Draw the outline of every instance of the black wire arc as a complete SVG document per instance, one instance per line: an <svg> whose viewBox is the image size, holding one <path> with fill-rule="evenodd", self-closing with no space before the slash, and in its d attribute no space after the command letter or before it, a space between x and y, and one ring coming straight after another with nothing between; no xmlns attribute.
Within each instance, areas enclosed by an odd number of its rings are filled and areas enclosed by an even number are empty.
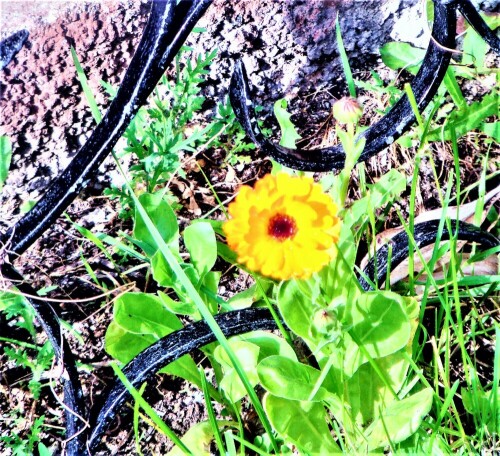
<svg viewBox="0 0 500 456"><path fill-rule="evenodd" d="M410 246L409 237L406 232L401 232L396 235L386 244L378 249L375 256L370 259L363 271L363 273L370 281L365 280L362 275L358 278L362 289L366 291L373 289L372 285L368 282L372 282L377 286L385 280L388 271L392 271L409 257L409 252ZM461 241L476 242L479 250L484 250L500 246L500 241L494 235L475 226L461 221L450 220L450 231L445 223L442 230L441 240L445 241L455 236ZM436 242L440 221L438 220L432 220L415 225L413 236L416 247L420 249Z"/></svg>
<svg viewBox="0 0 500 456"><path fill-rule="evenodd" d="M451 58L450 50L455 48L456 20L456 11L457 5L464 16L496 52L500 52L499 40L482 19L469 0L459 0L456 4L447 0L436 0L434 4L434 12L433 35L421 66L411 85L420 113L424 110L437 91L444 77ZM237 118L252 141L261 149L262 153L289 167L306 171L329 171L342 169L345 161L345 153L341 145L333 147L317 149L291 149L273 143L264 136L258 124L254 109L254 105L250 95L251 91L247 74L242 61L236 61L230 87L230 99ZM405 94L381 120L360 135L367 143L358 161L366 161L390 145L409 129L415 121L415 115Z"/></svg>
<svg viewBox="0 0 500 456"><path fill-rule="evenodd" d="M81 455L85 449L84 439L85 419L86 415L82 389L74 357L70 348L61 331L61 323L53 307L46 301L25 296L36 313L37 317L53 348L55 356L58 361L58 366L65 369L60 378L63 387L66 423L66 433L65 437L67 440L66 451L68 455ZM23 277L9 264L3 264L1 268L2 276L12 282L22 294L36 297L36 291L24 281Z"/></svg>
<svg viewBox="0 0 500 456"><path fill-rule="evenodd" d="M11 261L26 250L63 212L97 171L100 165L110 152L134 116L150 94L198 20L205 12L213 0L181 0L178 5L176 0L155 0L152 5L151 12L140 43L127 70L117 94L103 119L97 126L88 140L80 150L70 164L52 183L43 196L33 208L0 238L0 244L8 245L8 253Z"/></svg>
<svg viewBox="0 0 500 456"><path fill-rule="evenodd" d="M176 360L182 356L215 341L216 337L206 322L200 321L192 324L163 338L142 352L126 365L123 371L134 387L138 387L141 383L150 379L158 370ZM278 328L268 309L257 308L240 310L217 315L214 318L226 337L233 336L259 330L272 330ZM93 451L99 443L103 434L120 407L129 396L128 391L118 379L114 384L96 418L92 422L96 424L91 434L88 447Z"/></svg>
<svg viewBox="0 0 500 456"><path fill-rule="evenodd" d="M457 0L457 6L460 12L467 21L474 29L487 43L493 51L500 55L500 38L489 27L469 0Z"/></svg>

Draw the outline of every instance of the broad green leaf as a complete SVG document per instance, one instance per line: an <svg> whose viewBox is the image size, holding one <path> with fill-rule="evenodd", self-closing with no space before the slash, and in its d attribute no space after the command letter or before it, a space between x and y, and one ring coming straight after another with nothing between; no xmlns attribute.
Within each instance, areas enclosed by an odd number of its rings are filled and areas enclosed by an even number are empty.
<svg viewBox="0 0 500 456"><path fill-rule="evenodd" d="M388 404L392 403L395 399L390 388L394 391L399 391L406 378L409 366L408 358L404 353L405 349L401 349L400 351L382 358L379 358L375 361L379 370L377 373L371 364L366 363L359 367L352 377L345 382L345 394L343 398L348 405L351 412L350 416L355 422L364 427L380 415L384 410ZM386 380L380 377L379 372L382 374Z"/></svg>
<svg viewBox="0 0 500 456"><path fill-rule="evenodd" d="M252 343L259 347L259 361L260 361L267 357L275 355L280 355L295 361L297 358L294 350L282 337L263 331L254 331L242 335L233 337L231 340L240 340Z"/></svg>
<svg viewBox="0 0 500 456"><path fill-rule="evenodd" d="M199 288L200 295L203 299L209 308L212 314L216 314L218 311L219 301L218 303L217 296L218 290L221 273L214 271L210 271L206 273Z"/></svg>
<svg viewBox="0 0 500 456"><path fill-rule="evenodd" d="M477 68L483 68L485 65L485 58L489 47L485 40L470 26L467 29L463 42L462 48L463 52L461 64L464 65L473 65Z"/></svg>
<svg viewBox="0 0 500 456"><path fill-rule="evenodd" d="M107 329L105 337L105 348L107 353L111 356L124 364L130 361L139 353L157 341L157 337L151 334L138 334L129 332L124 329L114 321L112 321Z"/></svg>
<svg viewBox="0 0 500 456"><path fill-rule="evenodd" d="M202 387L199 371L197 366L192 357L188 355L184 355L176 361L161 369L158 373L164 373L176 376L187 380L195 385L201 389Z"/></svg>
<svg viewBox="0 0 500 456"><path fill-rule="evenodd" d="M287 107L287 101L284 99L280 99L275 102L274 107L274 113L277 119L281 129L282 136L279 144L282 146L294 149L296 148L295 142L302 137L298 134L294 125L290 120L291 114L288 113L286 109Z"/></svg>
<svg viewBox="0 0 500 456"><path fill-rule="evenodd" d="M218 256L219 256L226 261L231 264L237 264L237 254L233 251L225 244L221 242L217 241L217 250Z"/></svg>
<svg viewBox="0 0 500 456"><path fill-rule="evenodd" d="M214 352L214 357L219 363L223 365L224 371L224 376L220 382L220 386L224 391L229 399L234 403L241 399L247 394L246 390L237 373L234 369L227 353L221 346L217 346ZM258 383L257 367L260 348L255 344L243 341L235 341L231 340L229 343L233 351L240 362L243 369L251 385L254 386Z"/></svg>
<svg viewBox="0 0 500 456"><path fill-rule="evenodd" d="M143 350L164 336L183 327L179 319L166 308L158 297L144 293L127 293L116 299L114 310L114 318L106 332L105 341L106 351L112 356L125 364Z"/></svg>
<svg viewBox="0 0 500 456"><path fill-rule="evenodd" d="M211 270L214 265L217 258L217 248L215 234L213 229L209 222L199 222L190 225L185 229L183 237L187 249L190 255L191 262L199 273L200 277L202 277Z"/></svg>
<svg viewBox="0 0 500 456"><path fill-rule="evenodd" d="M179 319L164 306L161 299L151 294L143 293L125 293L118 298L115 302L114 309L114 321L124 329L129 332L137 334L152 334L161 337L175 330L181 329L183 326Z"/></svg>
<svg viewBox="0 0 500 456"><path fill-rule="evenodd" d="M105 337L105 343L106 351L116 359L123 363L127 363L142 351L163 337L183 327L179 319L164 306L164 300L153 295L144 293L127 293L116 299L114 311L114 319L108 327ZM201 387L199 372L196 365L190 356L186 355L165 367L160 371L181 377Z"/></svg>
<svg viewBox="0 0 500 456"><path fill-rule="evenodd" d="M270 356L260 362L257 369L259 380L263 387L269 392L275 396L290 400L307 401L314 387L320 376L321 372L313 367L306 365L282 356ZM331 394L325 387L321 386L312 401L316 402L326 400Z"/></svg>
<svg viewBox="0 0 500 456"><path fill-rule="evenodd" d="M0 136L0 190L2 189L3 185L7 178L8 173L10 166L12 154L12 150L11 143L9 138L5 136Z"/></svg>
<svg viewBox="0 0 500 456"><path fill-rule="evenodd" d="M210 452L210 445L214 438L213 430L210 422L205 421L191 426L181 439L181 440L191 451L193 455L200 456L209 456L213 453ZM176 446L165 455L169 456L185 456L184 452ZM235 422L218 420L217 423L220 429L230 426L233 427L237 427Z"/></svg>
<svg viewBox="0 0 500 456"><path fill-rule="evenodd" d="M340 449L331 436L326 420L326 413L322 404L317 402L301 402L280 398L268 393L265 395L263 403L266 413L272 425L279 434L293 443L299 450L301 454L314 455L329 455L342 453Z"/></svg>
<svg viewBox="0 0 500 456"><path fill-rule="evenodd" d="M311 337L311 330L312 316L314 313L314 305L310 294L305 293L304 287L300 287L308 285L309 281L302 281L301 285L297 281L290 281L282 283L278 292L278 306L281 314L287 326L296 334L301 337L306 341L312 342L314 344L319 341L314 341Z"/></svg>
<svg viewBox="0 0 500 456"><path fill-rule="evenodd" d="M174 289L180 300L187 303L192 302L187 296L185 288L179 281L177 276L165 259L162 252L158 251L151 257L151 266L153 277L160 286ZM182 264L183 271L187 276L192 284L199 288L199 275L191 264Z"/></svg>
<svg viewBox="0 0 500 456"><path fill-rule="evenodd" d="M172 243L177 240L178 232L177 220L175 214L169 205L160 195L145 193L140 196L139 200L145 210L159 232L164 241L168 244ZM134 219L135 221L133 235L138 240L139 244L149 257L151 256L159 249L152 235L147 228L141 215L140 211L136 209Z"/></svg>
<svg viewBox="0 0 500 456"><path fill-rule="evenodd" d="M353 338L353 343L348 343L346 338L346 349L344 370L347 375L352 375L360 365L368 361L367 357L359 348L358 343L362 345L370 357L374 359L383 357L396 352L407 345L411 335L411 324L405 310L406 306L403 298L395 293L382 291L361 294L352 306L348 315L352 320L344 322L352 327L348 334Z"/></svg>
<svg viewBox="0 0 500 456"><path fill-rule="evenodd" d="M373 429L368 438L368 449L371 450L383 447L388 446L389 442L398 443L409 437L419 429L423 419L430 411L432 404L433 392L431 388L427 388L407 398L393 403L384 411L382 415L374 424Z"/></svg>
<svg viewBox="0 0 500 456"><path fill-rule="evenodd" d="M430 131L427 136L427 141L440 141L444 138L445 141L450 141L452 136L450 132L452 128L455 130L456 137L458 138L475 129L480 127L482 122L487 118L498 114L498 94L493 93L485 95L481 101L475 102L456 111L451 114L446 125L443 134L441 127Z"/></svg>
<svg viewBox="0 0 500 456"><path fill-rule="evenodd" d="M238 310L246 308L251 307L253 303L257 301L261 297L261 293L259 288L254 284L248 288L232 296L227 302L226 306L227 310Z"/></svg>
<svg viewBox="0 0 500 456"><path fill-rule="evenodd" d="M39 442L38 445L38 452L40 456L52 456L52 454L48 448L41 442Z"/></svg>
<svg viewBox="0 0 500 456"><path fill-rule="evenodd" d="M413 46L407 43L401 42L389 42L382 46L380 49L381 58L385 65L394 70L398 70L404 68L413 74L416 74L425 55L425 50Z"/></svg>
<svg viewBox="0 0 500 456"><path fill-rule="evenodd" d="M183 315L188 315L193 316L198 321L201 317L195 305L192 301L182 300L175 300L170 297L166 294L161 291L158 291L158 295L164 305L172 312L176 314Z"/></svg>
<svg viewBox="0 0 500 456"><path fill-rule="evenodd" d="M481 124L480 129L481 131L492 138L497 142L500 142L500 122L497 121L489 123L485 123Z"/></svg>

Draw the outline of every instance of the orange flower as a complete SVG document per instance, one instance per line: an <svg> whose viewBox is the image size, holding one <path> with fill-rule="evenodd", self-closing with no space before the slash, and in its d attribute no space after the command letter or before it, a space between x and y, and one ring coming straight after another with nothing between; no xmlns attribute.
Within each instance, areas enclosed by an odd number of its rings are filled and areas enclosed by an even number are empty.
<svg viewBox="0 0 500 456"><path fill-rule="evenodd" d="M285 173L280 173L275 176L267 175L256 183L255 187L242 186L235 200L229 207L231 218L223 226L229 247L237 253L239 262L245 265L251 270L275 279L284 280L295 278L306 278L318 271L332 259L335 253L335 243L338 241L341 223L336 215L337 207L328 195L323 192L320 185L315 183L311 177L293 177Z"/></svg>

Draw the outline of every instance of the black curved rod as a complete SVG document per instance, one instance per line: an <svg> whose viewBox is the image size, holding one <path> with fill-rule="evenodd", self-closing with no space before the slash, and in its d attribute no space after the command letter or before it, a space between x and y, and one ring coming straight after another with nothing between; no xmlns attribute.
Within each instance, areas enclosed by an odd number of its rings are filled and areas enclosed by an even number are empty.
<svg viewBox="0 0 500 456"><path fill-rule="evenodd" d="M143 382L148 380L160 369L185 355L216 341L215 336L206 322L198 321L161 339L153 345L147 348L126 365L123 371L133 386L137 388ZM260 308L246 309L219 314L214 317L217 323L226 337L238 335L258 330L273 330L278 328L276 323L268 309ZM124 402L129 396L128 390L118 378L111 389L104 404L93 421L95 426L88 442L88 447L92 452L100 441L106 429Z"/></svg>
<svg viewBox="0 0 500 456"><path fill-rule="evenodd" d="M386 280L388 267L392 271L406 259L409 255L409 238L406 232L401 232L396 235L386 244L378 249L374 257L370 259L363 271L364 275L368 277L369 280L377 285ZM459 241L464 241L475 242L479 244L479 250L485 250L500 246L500 240L490 233L474 225L462 221L450 220L451 232L445 223L440 237L442 241L448 240L455 235ZM436 242L440 220L432 220L414 225L413 237L417 248L422 248ZM369 282L362 277L358 277L361 286L364 291L368 291L373 289ZM389 259L389 251L392 246L392 251L390 259L390 266L388 265ZM375 274L375 265L376 267L376 277Z"/></svg>
<svg viewBox="0 0 500 456"><path fill-rule="evenodd" d="M474 29L487 43L497 54L500 54L500 38L489 27L485 22L469 0L457 0L457 5L460 12L468 22Z"/></svg>
<svg viewBox="0 0 500 456"><path fill-rule="evenodd" d="M306 171L329 171L344 168L345 154L342 146L308 150L302 149L290 149L273 143L264 137L258 125L250 95L250 89L248 79L242 63L236 62L230 86L230 99L237 118L252 141L267 155L289 167ZM450 61L451 53L439 46L436 42L449 49L455 48L456 19L456 7L443 0L434 2L434 13L433 36L419 70L411 85L419 110L423 111L435 94L443 79ZM387 147L407 131L416 119L406 94L392 107L388 114L361 135L366 141L365 147L358 161L365 161Z"/></svg>
<svg viewBox="0 0 500 456"><path fill-rule="evenodd" d="M117 94L103 119L69 165L53 182L44 195L33 208L0 238L0 245L6 245L10 260L24 252L61 214L74 199L85 185L95 174L100 165L112 149L141 105L143 105L170 63L173 59L196 23L213 0L181 0L178 5L176 0L154 0L151 12L140 43L126 72Z"/></svg>
<svg viewBox="0 0 500 456"><path fill-rule="evenodd" d="M62 334L59 318L51 305L41 299L36 299L25 297L35 311L38 320L52 345L57 362L58 368L65 368L60 377L63 386L66 424L66 454L70 456L76 456L84 453L84 432L86 423L84 420L86 416L82 390L76 366L75 359L67 342ZM2 276L12 282L21 293L36 297L36 291L24 281L23 277L9 264L2 264L1 269Z"/></svg>

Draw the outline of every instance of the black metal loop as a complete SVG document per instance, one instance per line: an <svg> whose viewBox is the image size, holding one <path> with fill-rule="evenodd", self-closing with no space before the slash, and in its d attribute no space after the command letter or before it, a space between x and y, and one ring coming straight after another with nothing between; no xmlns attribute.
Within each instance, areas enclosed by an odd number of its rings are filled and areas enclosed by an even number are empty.
<svg viewBox="0 0 500 456"><path fill-rule="evenodd" d="M253 101L250 97L250 88L244 65L239 60L235 65L230 87L230 99L237 118L250 138L261 150L266 155L270 156L278 162L292 168L307 171L329 171L342 169L345 161L345 153L341 145L319 149L291 149L273 143L264 136L258 124L255 114ZM411 85L419 109L421 113L436 93L444 77L451 58L451 50L455 48L456 19L456 6L453 2L440 0L434 2L434 21L431 41L419 70ZM360 135L366 141L364 149L358 161L365 161L374 156L391 144L410 128L415 121L415 115L405 94L381 120ZM498 39L488 27L468 0L462 0L457 3L464 16L492 47L498 52Z"/></svg>
<svg viewBox="0 0 500 456"><path fill-rule="evenodd" d="M52 183L44 195L33 208L0 238L0 245L7 245L7 251L11 260L25 251L46 229L50 227L75 198L88 181L93 177L104 160L122 135L130 121L144 103L175 56L196 23L210 5L212 0L179 1L178 5L176 0L154 0L151 12L140 43L127 70L117 94L103 119L69 165Z"/></svg>
<svg viewBox="0 0 500 456"><path fill-rule="evenodd" d="M370 259L363 271L364 276L368 277L368 281L363 278L363 276L359 277L360 284L363 290L368 291L372 289L372 285L368 282L372 282L377 286L385 280L388 269L391 271L401 264L409 255L410 244L408 235L405 231L396 235L386 244L378 249L374 257ZM470 224L460 221L450 220L451 232L445 223L442 230L441 240L445 241L455 236L460 241L476 242L480 251L500 246L500 240L490 233ZM413 239L416 247L420 249L436 242L440 220L432 220L414 225Z"/></svg>
<svg viewBox="0 0 500 456"><path fill-rule="evenodd" d="M467 21L474 29L487 43L493 51L500 55L500 39L488 26L469 0L459 0L456 2L460 12Z"/></svg>
<svg viewBox="0 0 500 456"><path fill-rule="evenodd" d="M158 370L185 355L216 341L215 336L205 321L198 321L163 338L139 354L122 370L134 387L138 387L141 383L149 380ZM245 309L217 315L214 318L226 337L233 336L259 330L272 330L278 328L268 309L258 308L260 309ZM105 430L123 403L129 396L128 389L117 379L106 398L106 402L99 411L95 420L95 425L89 440L89 449L94 449L99 443Z"/></svg>
<svg viewBox="0 0 500 456"><path fill-rule="evenodd" d="M63 371L60 376L63 387L66 422L66 435L67 443L66 450L68 455L81 455L85 447L84 441L86 424L85 420L86 416L82 390L76 366L75 359L69 346L62 333L60 320L52 306L47 302L41 299L34 299L30 297L26 297L36 314L39 322L51 343L59 368ZM0 268L2 276L16 285L17 289L26 296L36 296L36 291L24 281L23 277L9 264L3 264Z"/></svg>

